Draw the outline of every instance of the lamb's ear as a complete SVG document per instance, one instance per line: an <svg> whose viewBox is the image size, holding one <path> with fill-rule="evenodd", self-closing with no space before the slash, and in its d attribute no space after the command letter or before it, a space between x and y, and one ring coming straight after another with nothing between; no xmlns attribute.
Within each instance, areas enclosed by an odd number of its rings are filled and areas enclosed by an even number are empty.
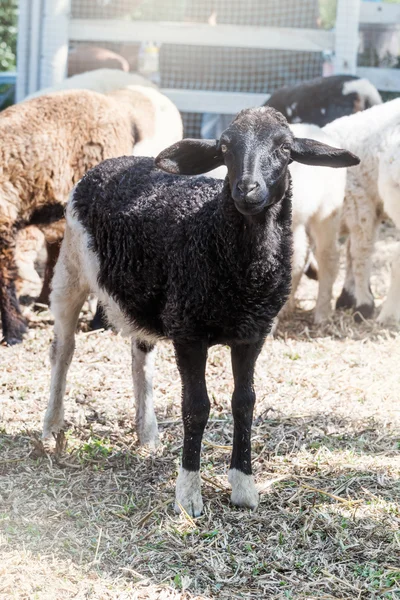
<svg viewBox="0 0 400 600"><path fill-rule="evenodd" d="M348 167L358 165L360 160L357 156L346 150L332 147L318 141L306 138L295 138L292 144L291 156L292 160L308 165L322 166L327 167Z"/></svg>
<svg viewBox="0 0 400 600"><path fill-rule="evenodd" d="M196 175L204 173L224 164L222 152L220 151L216 140L208 140L184 139L165 149L155 159L155 165L162 170L172 174L191 175Z"/></svg>

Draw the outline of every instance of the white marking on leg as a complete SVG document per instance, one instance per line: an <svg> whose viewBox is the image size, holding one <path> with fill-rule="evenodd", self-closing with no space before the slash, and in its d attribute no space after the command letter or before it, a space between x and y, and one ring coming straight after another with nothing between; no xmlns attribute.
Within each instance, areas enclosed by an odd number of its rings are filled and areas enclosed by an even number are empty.
<svg viewBox="0 0 400 600"><path fill-rule="evenodd" d="M71 362L75 346L75 331L80 311L89 290L85 282L80 264L78 248L74 234L67 226L59 258L56 265L52 285L53 290L50 297L51 309L55 318L55 324L54 329L55 335L50 353L50 357L52 365L50 399L44 418L43 439L50 438L62 430L64 413L63 399L65 393L67 373Z"/></svg>
<svg viewBox="0 0 400 600"><path fill-rule="evenodd" d="M232 504L241 507L249 508L254 510L258 505L259 496L252 475L248 475L234 468L229 470L228 480L232 487L231 500Z"/></svg>
<svg viewBox="0 0 400 600"><path fill-rule="evenodd" d="M201 493L201 480L199 471L189 471L181 467L179 473L176 484L176 493L175 512L181 513L180 504L190 516L197 517L202 513L203 507L203 503Z"/></svg>
<svg viewBox="0 0 400 600"><path fill-rule="evenodd" d="M136 424L137 432L140 444L149 446L155 448L159 443L159 437L158 428L153 401L153 374L154 370L155 348L149 352L144 352L137 347L135 338L132 338L132 372L136 411Z"/></svg>

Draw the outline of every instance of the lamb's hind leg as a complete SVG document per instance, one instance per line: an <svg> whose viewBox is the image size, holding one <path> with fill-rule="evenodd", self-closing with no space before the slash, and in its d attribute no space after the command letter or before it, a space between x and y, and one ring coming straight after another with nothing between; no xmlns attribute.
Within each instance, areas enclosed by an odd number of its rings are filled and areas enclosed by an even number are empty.
<svg viewBox="0 0 400 600"><path fill-rule="evenodd" d="M140 444L155 447L159 444L159 438L157 422L154 410L153 397L153 378L155 351L154 345L132 338L132 372L135 397L136 411L136 428Z"/></svg>
<svg viewBox="0 0 400 600"><path fill-rule="evenodd" d="M73 243L70 234L67 230L55 271L52 286L52 292L50 297L51 309L55 317L54 338L50 352L51 366L52 364L50 399L44 419L43 438L48 438L62 430L64 413L63 401L66 385L66 377L72 358L75 346L75 331L80 311L89 291L87 284L82 278L82 272L76 247Z"/></svg>

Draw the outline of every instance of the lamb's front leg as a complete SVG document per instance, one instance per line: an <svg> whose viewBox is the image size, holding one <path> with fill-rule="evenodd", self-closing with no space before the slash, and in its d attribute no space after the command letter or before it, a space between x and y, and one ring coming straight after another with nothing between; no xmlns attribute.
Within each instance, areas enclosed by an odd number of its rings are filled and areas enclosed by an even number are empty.
<svg viewBox="0 0 400 600"><path fill-rule="evenodd" d="M231 351L232 366L234 379L234 390L232 398L232 409L234 421L234 433L232 457L228 479L232 487L231 501L235 505L255 509L258 504L258 493L255 486L252 474L251 455L251 431L255 398L255 393L253 384L254 372L256 361L262 347L262 342L233 346Z"/></svg>
<svg viewBox="0 0 400 600"><path fill-rule="evenodd" d="M182 411L184 431L184 439L182 461L182 465L177 479L175 511L181 513L181 505L190 516L199 516L203 508L203 503L201 495L200 463L201 444L203 433L208 420L210 405L206 387L205 374L207 355L207 345L202 343L193 343L181 344L174 343L177 363L180 372L182 384Z"/></svg>

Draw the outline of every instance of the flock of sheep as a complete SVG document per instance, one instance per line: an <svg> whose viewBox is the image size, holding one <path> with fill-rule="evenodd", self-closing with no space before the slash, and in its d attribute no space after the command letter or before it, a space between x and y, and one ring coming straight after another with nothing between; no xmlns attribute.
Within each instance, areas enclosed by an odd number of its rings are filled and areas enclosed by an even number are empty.
<svg viewBox="0 0 400 600"><path fill-rule="evenodd" d="M75 331L82 306L89 293L95 293L106 320L131 338L137 431L140 443L155 446L159 440L152 395L154 348L159 339L172 340L181 377L184 436L182 464L176 485L176 509L195 516L201 514L200 463L201 442L210 407L205 380L207 350L213 343L231 346L234 387L232 406L234 421L233 450L229 475L233 504L254 509L259 501L251 470L251 427L254 403L253 375L257 357L277 318L294 307L296 288L305 269L318 275L319 288L314 317L316 324L326 320L331 310L332 289L338 270L338 236L347 233L347 269L344 287L335 307L353 308L356 318L372 317L375 305L369 284L372 252L377 228L385 212L400 227L398 136L400 121L400 99L384 103L370 82L349 76L335 76L280 90L262 107L241 111L217 140L182 140L182 123L178 110L156 87L138 75L105 69L72 77L59 85L0 113L0 129L2 136L0 182L0 305L4 343L10 345L21 342L27 326L18 303L16 286L28 261L33 263L44 233L48 254L41 300L47 302L50 288L56 330L51 350L52 367L50 400L44 421L44 438L58 434L63 428L63 402L67 373L73 355ZM393 260L391 287L378 317L381 323L400 320L400 251Z"/></svg>

